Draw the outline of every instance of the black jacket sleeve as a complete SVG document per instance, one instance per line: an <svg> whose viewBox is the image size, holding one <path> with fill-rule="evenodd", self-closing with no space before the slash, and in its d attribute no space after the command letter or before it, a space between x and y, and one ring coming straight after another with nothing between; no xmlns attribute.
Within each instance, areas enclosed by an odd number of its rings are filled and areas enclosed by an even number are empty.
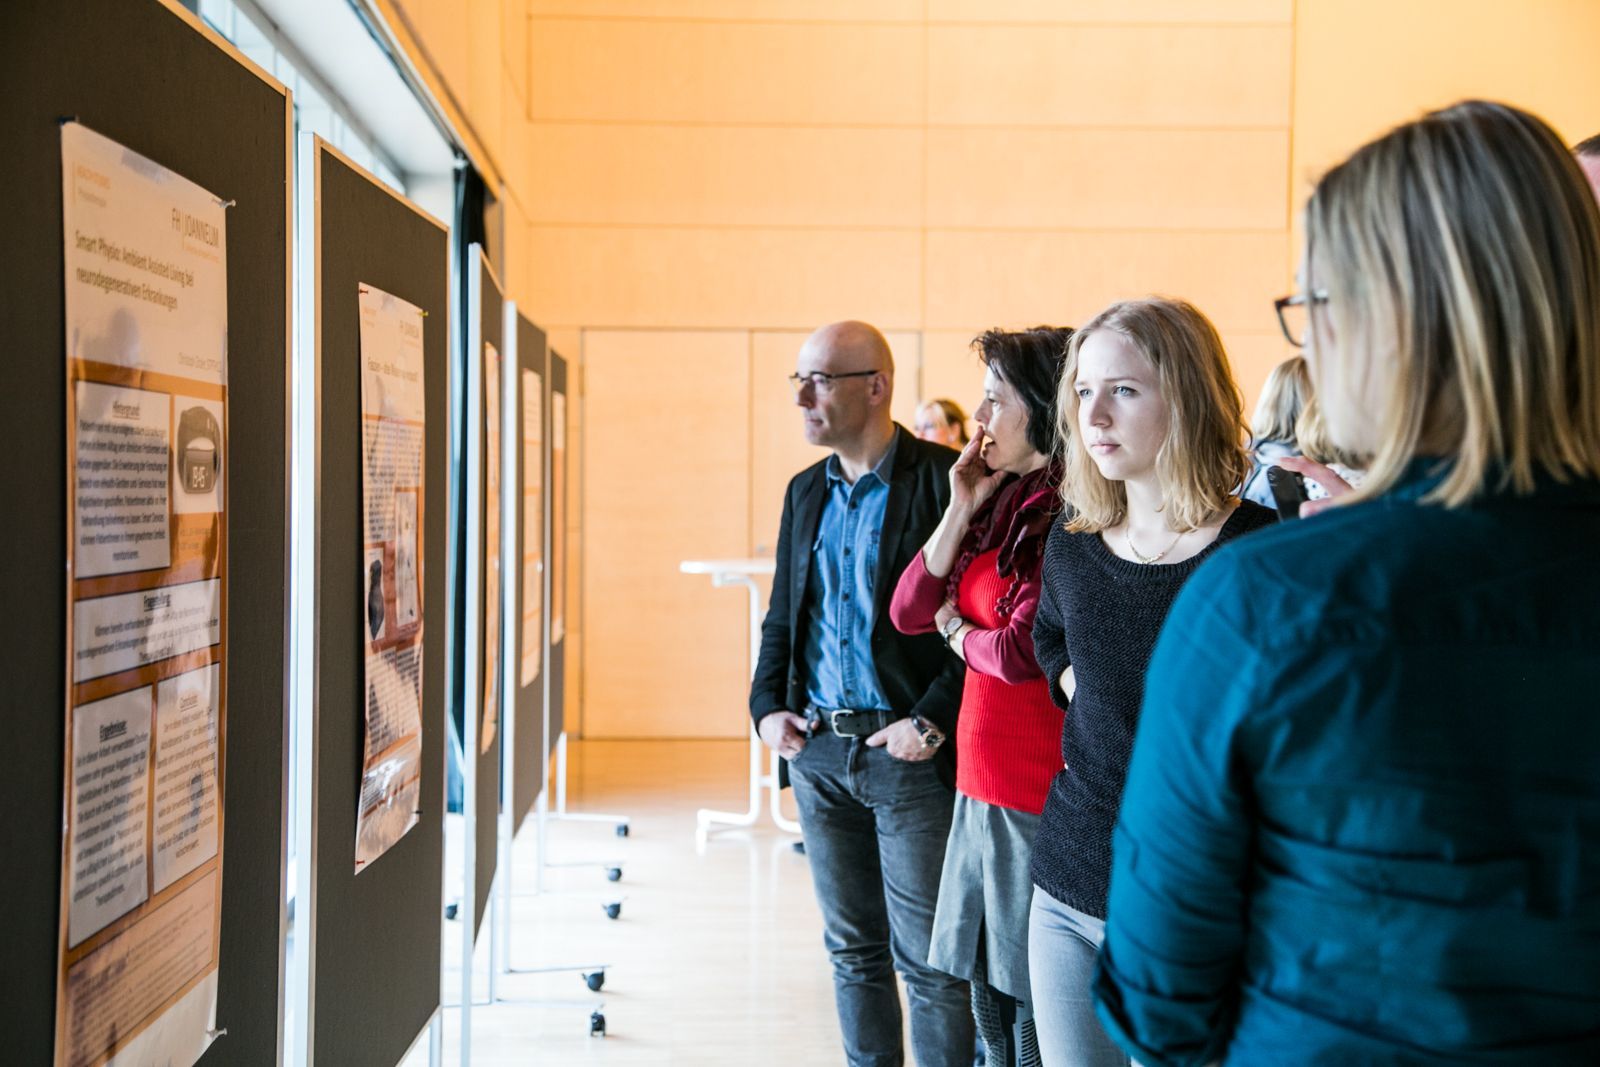
<svg viewBox="0 0 1600 1067"><path fill-rule="evenodd" d="M962 696L966 666L960 658L952 653L948 657L949 662L945 664L913 708L913 714L934 724L948 737L953 737Z"/></svg>
<svg viewBox="0 0 1600 1067"><path fill-rule="evenodd" d="M753 721L757 722L771 712L786 709L789 674L793 668L792 653L793 645L789 622L792 567L792 533L795 487L793 481L785 495L777 545L775 567L767 612L762 627L759 656L751 684L749 707Z"/></svg>
<svg viewBox="0 0 1600 1067"><path fill-rule="evenodd" d="M1058 522L1048 535L1045 554L1041 568L1042 588L1033 627L1033 639L1035 656L1047 682L1052 701L1063 710L1070 710L1068 699L1060 686L1060 676L1071 663L1059 607L1059 586L1067 565L1063 558L1067 538L1071 536Z"/></svg>

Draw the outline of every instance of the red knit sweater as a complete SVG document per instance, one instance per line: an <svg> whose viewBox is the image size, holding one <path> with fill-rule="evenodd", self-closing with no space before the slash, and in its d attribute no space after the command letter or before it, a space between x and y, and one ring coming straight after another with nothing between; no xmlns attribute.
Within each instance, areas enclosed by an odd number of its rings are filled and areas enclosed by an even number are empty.
<svg viewBox="0 0 1600 1067"><path fill-rule="evenodd" d="M975 800L1036 814L1041 814L1052 778L1060 769L1059 741L1063 725L1063 713L1050 698L1049 681L1040 675L1016 685L969 667L966 673L961 708L957 723L957 789ZM961 616L984 630L1004 629L1007 622L996 613L996 602L1010 590L1012 580L999 577L996 568L997 550L977 556L960 580L958 605Z"/></svg>

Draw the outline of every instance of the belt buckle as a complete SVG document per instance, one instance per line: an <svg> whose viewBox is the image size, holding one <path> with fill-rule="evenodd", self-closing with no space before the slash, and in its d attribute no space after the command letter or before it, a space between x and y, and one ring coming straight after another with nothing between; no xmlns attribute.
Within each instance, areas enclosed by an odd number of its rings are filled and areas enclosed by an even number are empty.
<svg viewBox="0 0 1600 1067"><path fill-rule="evenodd" d="M849 709L834 709L829 712L829 723L830 729L836 736L843 737L852 736L841 733L839 729L839 717L845 715L854 715L853 711Z"/></svg>

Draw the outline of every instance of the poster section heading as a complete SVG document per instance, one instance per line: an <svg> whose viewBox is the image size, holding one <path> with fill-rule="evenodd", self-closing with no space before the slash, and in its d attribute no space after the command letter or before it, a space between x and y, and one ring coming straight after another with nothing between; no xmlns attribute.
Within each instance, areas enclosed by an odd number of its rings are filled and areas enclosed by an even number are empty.
<svg viewBox="0 0 1600 1067"><path fill-rule="evenodd" d="M69 685L65 707L65 825L55 1061L58 1065L159 1063L190 1067L214 1040L224 833L220 779L225 731L227 399L226 210L214 193L75 122L62 126L63 229L65 277L69 565Z"/></svg>

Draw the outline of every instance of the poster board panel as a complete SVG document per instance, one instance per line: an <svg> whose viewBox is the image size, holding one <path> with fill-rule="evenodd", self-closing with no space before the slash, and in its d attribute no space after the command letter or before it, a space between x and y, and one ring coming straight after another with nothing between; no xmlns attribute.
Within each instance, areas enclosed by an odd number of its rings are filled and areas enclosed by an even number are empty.
<svg viewBox="0 0 1600 1067"><path fill-rule="evenodd" d="M313 1047L318 1062L385 1065L398 1062L439 1005L444 803L446 499L449 345L449 233L442 226L320 141L316 148L318 353L321 523L318 530L317 779L314 963ZM422 716L418 822L356 874L357 811L365 741L364 646L369 591L363 568L360 293L366 285L422 309L425 427L421 516Z"/></svg>
<svg viewBox="0 0 1600 1067"><path fill-rule="evenodd" d="M16 446L7 486L14 499L28 501L22 520L0 524L0 553L29 565L8 569L8 596L19 609L0 621L8 649L7 709L64 708L66 699L66 548L67 425L60 120L70 117L229 200L226 314L229 332L230 515L226 549L233 579L225 621L233 648L250 650L227 664L228 732L223 768L227 861L221 899L217 1025L229 1031L200 1057L201 1064L273 1064L278 1056L283 924L288 352L291 110L287 92L177 7L152 0L22 0L6 5L6 31L0 35L0 126L8 133L8 150L0 161L0 186L31 208L12 214L9 251L26 269L9 272L0 320L16 356L0 362L0 389L30 402L12 406ZM0 994L7 1006L6 1058L24 1063L51 1063L55 1029L55 981L63 822L65 716L13 713L12 772L0 778L0 804L4 804L8 905L27 921L13 924L0 960ZM184 86L182 121L173 121L173 84ZM139 41L140 63L123 62L128 41Z"/></svg>
<svg viewBox="0 0 1600 1067"><path fill-rule="evenodd" d="M544 718L545 624L548 616L545 592L545 453L548 439L546 334L519 313L516 321L519 386L515 437L523 443L517 464L521 493L516 522L516 542L520 547L515 603L507 615L512 631L509 646L517 657L512 713L515 717L514 750L511 754L513 834L531 811L548 776L547 761L553 738L546 738Z"/></svg>
<svg viewBox="0 0 1600 1067"><path fill-rule="evenodd" d="M550 634L547 668L550 676L548 712L552 744L565 729L565 692L566 688L565 633L566 597L572 586L567 570L569 554L566 550L569 535L568 460L570 451L567 447L569 392L569 364L563 356L551 349L549 354L551 402L549 509Z"/></svg>
<svg viewBox="0 0 1600 1067"><path fill-rule="evenodd" d="M505 367L505 311L502 287L481 248L475 245L468 256L474 274L468 287L470 324L467 349L469 459L468 476L471 482L468 543L474 547L475 558L468 558L465 574L470 598L466 709L474 718L473 741L466 758L476 759L474 839L474 938L482 925L497 865L501 758L499 719L502 704L501 635L502 618L500 461L503 427L502 383Z"/></svg>

